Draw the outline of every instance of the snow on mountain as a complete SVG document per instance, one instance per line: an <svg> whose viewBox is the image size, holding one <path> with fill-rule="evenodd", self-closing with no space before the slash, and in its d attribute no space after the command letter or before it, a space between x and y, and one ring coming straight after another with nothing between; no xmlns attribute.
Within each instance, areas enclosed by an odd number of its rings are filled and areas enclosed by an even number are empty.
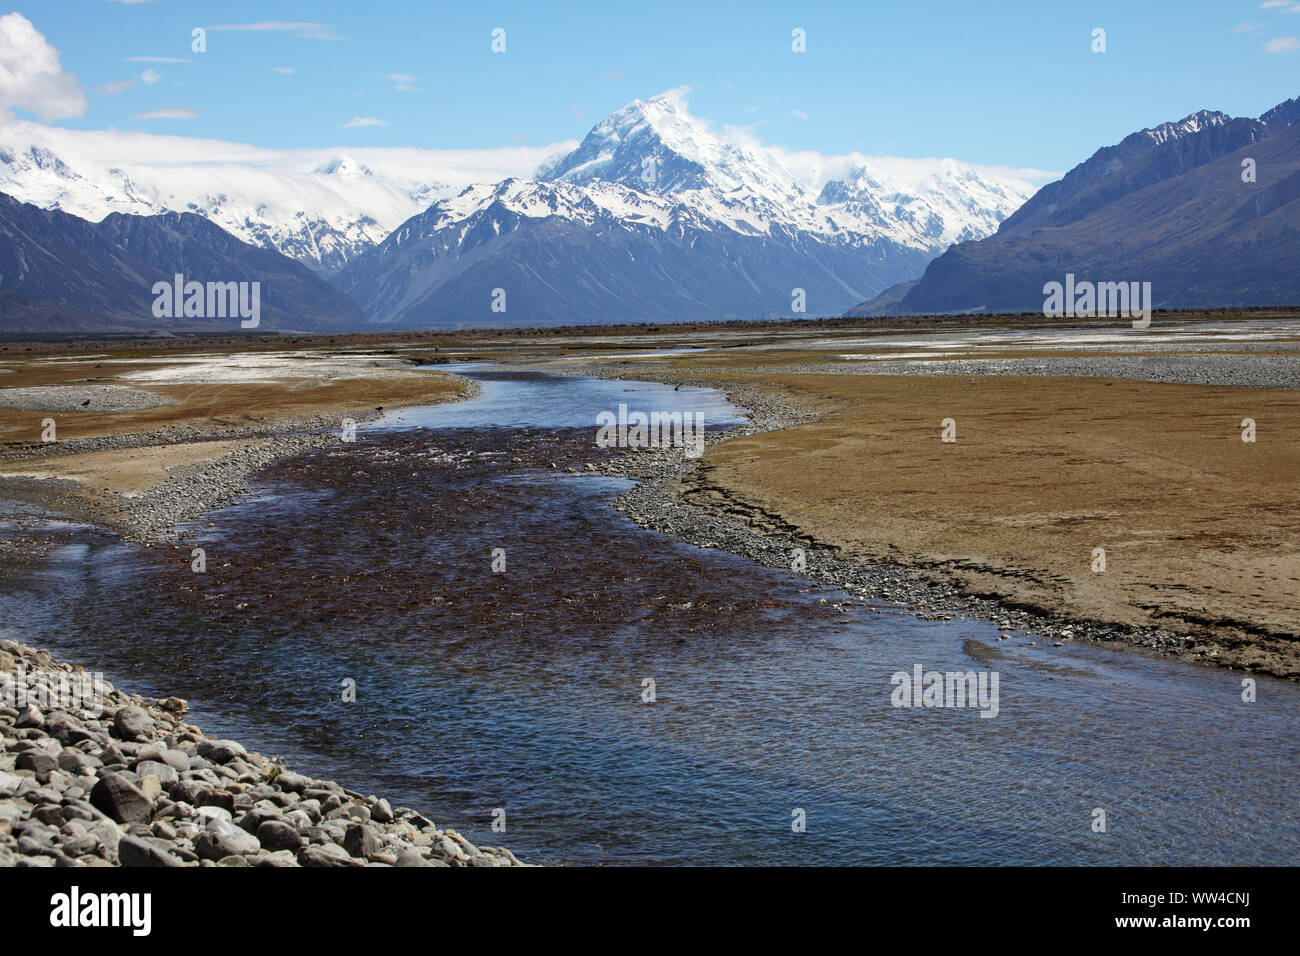
<svg viewBox="0 0 1300 956"><path fill-rule="evenodd" d="M812 312L838 312L896 282L912 279L952 243L988 235L1036 189L1022 171L937 160L796 153L762 145L744 130L717 127L690 114L683 89L630 103L597 123L581 142L496 150L332 149L273 150L233 143L118 131L78 131L21 122L0 128L0 190L23 201L97 221L113 212L149 215L167 211L199 213L240 239L294 257L355 295L375 322L451 321L452 311L478 302L478 294L448 289L471 273L487 282L504 255L517 282L552 283L553 290L535 299L549 321L567 311L550 272L583 274L582 306L593 321L616 310L625 317L788 312L793 287L808 289ZM562 243L560 248L508 247L525 234ZM618 282L588 275L595 261L626 272ZM705 277L700 283L673 276L685 270ZM522 261L525 248L545 262ZM614 248L633 262L608 258ZM660 272L641 268L656 258Z"/></svg>
<svg viewBox="0 0 1300 956"><path fill-rule="evenodd" d="M672 198L739 232L767 233L773 226L865 243L886 239L937 255L954 242L987 235L1034 192L1035 186L1015 171L983 169L951 160L914 160L785 154L748 139L717 132L688 112L684 91L673 90L644 101L638 100L600 121L574 151L541 168L537 177L585 185L600 182L617 182L636 190ZM827 169L838 169L838 178L824 175Z"/></svg>
<svg viewBox="0 0 1300 956"><path fill-rule="evenodd" d="M860 166L842 179L828 180L818 197L818 203L855 217L857 228L895 237L898 241L941 252L952 244L989 235L1035 191L1026 183L987 178L972 168L949 160L923 180L908 182L888 178L887 172L869 165Z"/></svg>
<svg viewBox="0 0 1300 956"><path fill-rule="evenodd" d="M1142 130L1139 135L1144 135L1152 140L1155 145L1160 145L1171 139L1184 137L1214 126L1222 126L1231 122L1232 117L1219 111L1201 110L1176 122L1165 122L1153 128Z"/></svg>
<svg viewBox="0 0 1300 956"><path fill-rule="evenodd" d="M598 181L615 182L658 195L687 195L711 189L727 193L749 193L778 203L800 199L801 193L789 173L769 152L724 138L688 112L683 91L672 90L645 101L636 100L598 122L575 150L539 170L539 178L586 184Z"/></svg>
<svg viewBox="0 0 1300 956"><path fill-rule="evenodd" d="M29 123L16 123L0 128L0 190L28 203L97 221L112 212L150 215L168 211L200 213L243 241L279 251L328 276L353 257L381 241L396 226L440 197L451 195L484 177L499 177L529 171L556 149L454 150L387 149L278 151L216 141L110 131L75 131Z"/></svg>

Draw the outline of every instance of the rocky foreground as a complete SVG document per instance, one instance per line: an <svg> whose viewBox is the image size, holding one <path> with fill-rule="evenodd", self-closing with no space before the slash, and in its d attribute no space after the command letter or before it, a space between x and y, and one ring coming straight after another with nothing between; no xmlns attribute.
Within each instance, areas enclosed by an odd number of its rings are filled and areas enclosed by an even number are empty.
<svg viewBox="0 0 1300 956"><path fill-rule="evenodd" d="M0 654L0 866L250 866L269 867L452 866L517 866L522 865L508 849L476 846L451 829L441 829L414 810L295 773L231 740L209 738L184 719L189 706L177 697L159 701L122 693L42 651L3 639Z"/></svg>

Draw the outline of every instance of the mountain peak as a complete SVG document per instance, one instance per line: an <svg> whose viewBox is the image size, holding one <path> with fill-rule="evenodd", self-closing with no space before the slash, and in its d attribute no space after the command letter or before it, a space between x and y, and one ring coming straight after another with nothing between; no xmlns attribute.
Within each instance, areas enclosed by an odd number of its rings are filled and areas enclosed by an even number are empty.
<svg viewBox="0 0 1300 956"><path fill-rule="evenodd" d="M334 158L327 163L316 168L315 172L326 175L335 175L343 177L373 176L371 170L350 156L343 155Z"/></svg>
<svg viewBox="0 0 1300 956"><path fill-rule="evenodd" d="M709 136L707 125L690 114L687 104L688 86L662 92L645 100L636 99L624 107L608 115L593 127L591 134L604 136L615 135L625 136L630 133L647 128L674 141L689 138L691 134Z"/></svg>
<svg viewBox="0 0 1300 956"><path fill-rule="evenodd" d="M1222 112L1202 109L1187 116L1177 122L1166 122L1150 129L1143 130L1141 135L1145 135L1159 145L1169 140L1183 137L1211 127L1224 125L1231 122L1231 117Z"/></svg>
<svg viewBox="0 0 1300 956"><path fill-rule="evenodd" d="M790 174L763 149L751 149L713 130L710 124L691 115L686 106L687 87L665 91L646 100L637 99L599 121L575 150L542 168L538 177L584 185L598 181L615 182L640 191L661 195L674 195L690 191L711 191L728 197L780 201L796 196L799 191Z"/></svg>
<svg viewBox="0 0 1300 956"><path fill-rule="evenodd" d="M709 186L707 162L725 152L725 143L711 133L705 124L690 115L685 104L686 88L664 92L646 100L636 99L597 122L576 149L540 170L541 178L585 184L600 180L616 182L648 192L666 193Z"/></svg>

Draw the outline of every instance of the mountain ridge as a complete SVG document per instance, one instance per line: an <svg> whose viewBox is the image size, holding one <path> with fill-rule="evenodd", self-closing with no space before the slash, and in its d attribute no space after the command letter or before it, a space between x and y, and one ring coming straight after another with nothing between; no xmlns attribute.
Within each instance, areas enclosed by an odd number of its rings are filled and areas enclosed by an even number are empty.
<svg viewBox="0 0 1300 956"><path fill-rule="evenodd" d="M1139 278L1152 282L1158 308L1227 307L1280 304L1300 299L1300 285L1284 277L1293 274L1300 209L1292 195L1300 161L1300 104L1300 98L1284 101L1258 118L1237 118L1202 110L1181 120L1133 133L1114 146L1103 147L1056 182L1043 187L989 237L956 245L930 263L921 278L907 288L893 288L847 311L846 315L899 315L953 312L1040 311L1043 302L1042 285L1069 272L1112 280ZM1251 159L1257 180L1248 182L1242 163ZM1256 262L1243 258L1248 248Z"/></svg>
<svg viewBox="0 0 1300 956"><path fill-rule="evenodd" d="M6 332L59 331L238 330L241 317L165 318L154 315L155 285L161 281L170 285L179 273L189 282L259 282L259 327L274 330L340 330L360 326L364 318L353 302L302 264L269 250L243 243L200 215L170 212L149 217L114 212L98 224L58 210L45 210L0 192L0 322Z"/></svg>

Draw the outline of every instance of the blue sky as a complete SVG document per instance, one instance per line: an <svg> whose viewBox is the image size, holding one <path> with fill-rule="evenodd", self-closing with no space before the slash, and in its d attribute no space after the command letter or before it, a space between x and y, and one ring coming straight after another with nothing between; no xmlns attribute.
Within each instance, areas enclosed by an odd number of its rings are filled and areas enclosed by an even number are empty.
<svg viewBox="0 0 1300 956"><path fill-rule="evenodd" d="M692 113L718 123L749 127L762 142L793 149L907 156L951 156L973 162L1062 171L1134 130L1206 107L1251 116L1300 93L1300 2L1215 0L1092 2L803 2L799 3L621 2L441 3L136 0L46 0L16 6L60 53L62 69L77 76L89 104L84 114L51 121L70 128L135 130L217 138L277 148L337 146L495 147L579 139L600 117L636 98L688 85ZM208 27L204 54L190 51L193 27ZM491 52L491 30L506 30L506 53ZM1106 53L1092 53L1092 30L1106 29ZM791 51L791 32L805 30L807 52Z"/></svg>

